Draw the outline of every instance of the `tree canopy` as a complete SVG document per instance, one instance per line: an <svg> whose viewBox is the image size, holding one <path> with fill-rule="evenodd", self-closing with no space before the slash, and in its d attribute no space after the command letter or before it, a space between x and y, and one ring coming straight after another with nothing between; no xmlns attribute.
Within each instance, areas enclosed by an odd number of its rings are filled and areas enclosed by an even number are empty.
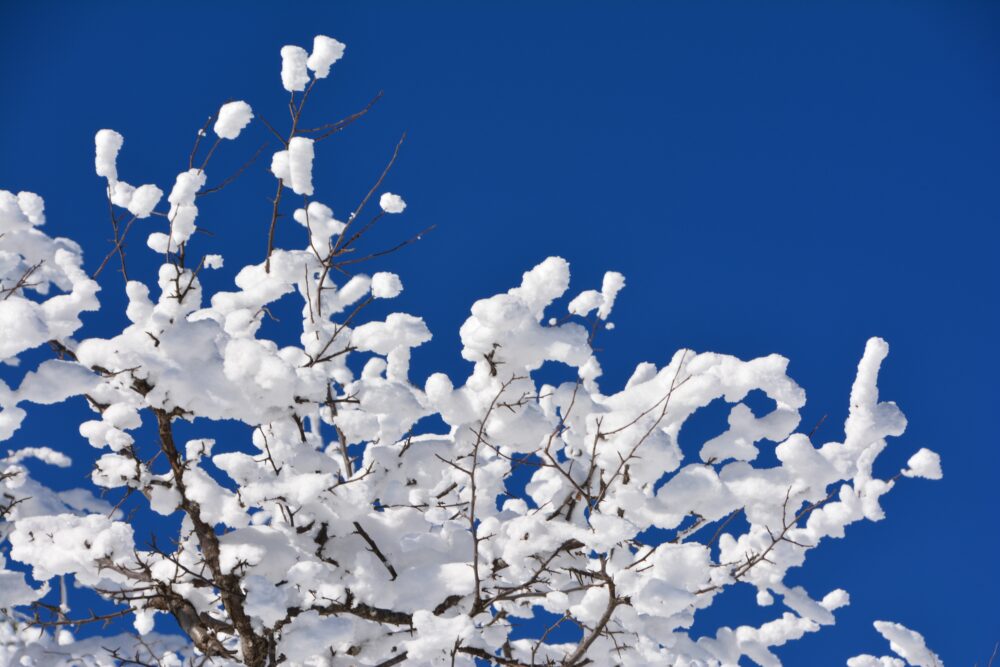
<svg viewBox="0 0 1000 667"><path fill-rule="evenodd" d="M310 51L296 45L282 48L281 82L289 97L289 126L269 123L243 101L227 102L205 125L168 195L155 184L134 186L119 177L117 159L125 137L107 128L95 136L95 168L107 189L113 247L89 274L77 243L44 234L44 201L37 194L0 192L0 441L13 438L31 406L84 400L93 414L78 431L100 453L88 488L56 492L31 475L25 461L68 466L67 449L58 445L15 448L2 462L0 535L10 544L0 563L1 655L8 664L413 665L693 665L780 664L771 649L832 624L849 594L785 583L789 571L806 566L807 552L857 522L883 519L880 499L905 478L941 478L939 455L919 448L904 469L883 480L873 470L877 456L907 425L901 410L878 396L877 379L889 345L873 337L862 353L842 441L818 443L799 422L805 396L778 354L745 361L725 354L679 349L665 365L639 364L623 388L602 387L597 341L607 328L626 277L609 271L599 286L571 290L569 262L552 256L524 273L520 285L475 303L459 334L470 375L459 382L439 372L419 382L410 377L410 354L432 336L420 316L397 312L380 319L368 317L370 304L399 296L404 281L392 272L367 270L429 231L405 234L391 247L363 252L360 241L387 216L404 215L407 203L385 186L402 140L369 190L338 218L313 180L313 163L324 140L362 118L379 98L346 119L309 126L304 113L313 90L345 53L342 42L317 35ZM281 145L269 163L276 180L271 219L261 236L261 260L240 268L232 291L205 292L202 275L223 266L224 256L199 252L199 200L221 196L245 168L212 181L210 162L253 121L263 123ZM752 587L759 605L776 607L772 621L699 635L691 630L696 618L732 587ZM874 624L898 657L856 656L848 665L940 665L919 634L895 623L878 621ZM100 309L100 289L122 289L116 271L124 280L128 324L112 337L88 337L80 316ZM689 417L719 400L729 405L728 429L687 452L678 437ZM79 615L68 579L118 606L109 614ZM76 638L73 629L119 618L129 618L136 633ZM241 423L245 443L186 436L221 422ZM301 248L281 248L274 239L277 225L299 225ZM133 261L159 263L155 285L132 277ZM163 519L151 537L135 529L138 511ZM295 321L268 322L278 304L301 314ZM156 227L141 250L128 245L143 225ZM156 631L156 617L172 618L181 634ZM754 393L766 396L766 411L747 404ZM759 461L762 445L773 450L774 462Z"/></svg>

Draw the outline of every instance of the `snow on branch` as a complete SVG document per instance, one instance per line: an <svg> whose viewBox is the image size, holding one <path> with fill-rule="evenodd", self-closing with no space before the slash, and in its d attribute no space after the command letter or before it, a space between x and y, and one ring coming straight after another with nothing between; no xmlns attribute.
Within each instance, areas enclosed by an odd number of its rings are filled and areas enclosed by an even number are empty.
<svg viewBox="0 0 1000 667"><path fill-rule="evenodd" d="M818 445L798 427L805 397L778 354L745 361L725 354L679 350L662 365L640 363L624 388L604 385L594 339L602 334L626 281L617 271L574 296L569 262L552 256L524 273L519 285L474 303L459 333L468 376L411 378L410 356L433 335L419 315L397 312L376 319L367 306L402 293L404 279L382 266L430 230L412 226L387 246L372 245L369 232L390 214L407 223L418 208L385 188L403 145L400 139L370 187L344 206L333 206L312 174L325 138L362 118L382 94L347 119L312 119L315 86L345 54L342 42L320 35L309 52L294 44L281 49L281 84L290 96L288 125L272 124L243 101L229 101L207 120L160 210L164 189L119 180L120 133L103 129L95 136L95 170L104 181L113 236L108 253L88 277L78 244L42 233L44 202L34 193L0 193L0 438L13 446L0 460L0 536L10 544L0 562L0 661L5 664L272 665L563 665L778 665L774 649L833 623L849 594L789 585L785 577L829 538L842 538L852 524L884 518L880 499L897 484L942 477L940 456L922 448L889 480L876 476L875 459L907 426L899 407L880 398L876 382L889 345L877 338L867 342L853 387L843 441ZM257 154L218 185L206 187L211 157L256 130L281 143L270 162L277 188L262 217L206 241L198 233L199 197L216 193L253 165ZM71 402L90 408L76 439L23 446L14 438L33 405ZM699 615L733 587L751 587L760 606L782 605L762 626L724 626L708 634L691 631ZM97 276L116 265L125 283L124 325L102 339L83 328L80 314L99 309ZM849 665L941 665L920 635L895 623L877 622L897 657L852 657ZM730 406L727 429L689 453L681 450L679 436L691 416L720 399ZM95 460L86 488L57 492L32 475L40 465L69 466L71 456ZM252 229L260 236L260 262L234 267L216 248ZM77 628L118 622L125 617L137 633L78 639ZM105 600L109 611L85 611L66 577ZM201 271L233 269L231 286L209 290ZM759 390L774 404L765 415L750 410L745 399ZM138 219L148 230L147 250L125 243ZM555 385L539 381L537 371L557 365L570 378ZM242 424L244 443L213 431L220 422ZM278 225L297 235L293 248L278 245ZM777 465L759 464L760 448L774 448ZM183 634L156 633L164 616ZM136 527L156 525L151 539Z"/></svg>

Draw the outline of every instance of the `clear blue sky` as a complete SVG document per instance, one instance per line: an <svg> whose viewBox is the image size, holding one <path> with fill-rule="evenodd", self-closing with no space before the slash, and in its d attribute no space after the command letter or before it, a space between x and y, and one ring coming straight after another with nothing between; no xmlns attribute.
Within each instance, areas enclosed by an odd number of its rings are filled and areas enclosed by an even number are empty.
<svg viewBox="0 0 1000 667"><path fill-rule="evenodd" d="M811 593L849 589L853 604L837 613L839 623L780 652L789 665L836 665L857 652L888 652L870 624L875 619L896 620L921 631L949 666L984 665L1000 636L998 379L998 205L1000 198L1000 3L906 2L470 3L155 3L7 2L0 9L0 188L40 192L47 200L48 231L82 240L92 267L107 250L108 227L102 183L93 172L93 132L108 126L126 135L119 170L130 182L169 185L185 164L195 130L227 98L245 99L271 120L284 117L278 50L324 32L349 44L346 56L314 95L312 113L317 122L341 119L382 89L387 95L364 122L319 147L316 177L323 200L345 214L381 168L402 130L410 134L390 184L411 206L381 237L387 242L433 223L439 228L418 247L388 258L379 268L400 272L408 289L396 306L424 316L437 338L416 352L412 372L418 384L434 369L462 378L457 330L473 300L514 285L522 271L552 253L571 260L578 287L595 287L605 269L621 270L629 281L616 309L616 329L602 336L607 389L623 381L638 361L666 362L679 346L751 356L776 352L791 358L791 373L809 393L803 427L829 415L818 436L840 440L853 373L868 336L881 335L893 346L881 380L882 395L899 403L911 421L905 437L891 442L880 470L888 477L920 446L943 454L944 481L906 480L886 499L887 520L850 528L847 539L824 544L807 561ZM266 161L205 207L199 222L217 235L203 242L205 252L236 248L219 281L231 279L236 260L261 258L271 182ZM50 444L80 455L82 478L94 453L56 411L51 419L31 419L10 445ZM221 178L268 137L258 124L220 155L214 174ZM735 593L730 613L711 617L734 626L771 617ZM117 276L106 274L105 302L111 310L122 301ZM92 331L107 333L110 321L91 316Z"/></svg>

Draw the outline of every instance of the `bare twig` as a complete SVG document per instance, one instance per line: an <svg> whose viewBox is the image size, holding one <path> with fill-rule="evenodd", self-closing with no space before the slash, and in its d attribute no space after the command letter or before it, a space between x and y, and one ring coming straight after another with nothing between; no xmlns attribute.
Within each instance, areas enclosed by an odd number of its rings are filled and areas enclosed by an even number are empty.
<svg viewBox="0 0 1000 667"><path fill-rule="evenodd" d="M42 266L45 260L40 260L39 262L31 266L26 270L12 287L6 288L0 287L0 294L3 294L3 300L7 300L18 291L26 287L33 286L28 281L33 274Z"/></svg>
<svg viewBox="0 0 1000 667"><path fill-rule="evenodd" d="M339 121L312 128L299 130L303 134L317 132L326 132L315 138L317 142L327 138L332 135L344 129L348 126L368 113L371 109L383 96L383 91L379 91L371 101L361 110Z"/></svg>
<svg viewBox="0 0 1000 667"><path fill-rule="evenodd" d="M215 186L203 189L196 193L196 196L202 196L220 191L233 182L250 166L254 163L268 144L266 142L261 145L247 161L241 165L237 171L232 174L219 184Z"/></svg>
<svg viewBox="0 0 1000 667"><path fill-rule="evenodd" d="M391 580L395 580L398 576L397 572L391 563L380 549L377 544L356 520L353 524L358 535L362 537L369 546L371 551L381 562L390 574Z"/></svg>

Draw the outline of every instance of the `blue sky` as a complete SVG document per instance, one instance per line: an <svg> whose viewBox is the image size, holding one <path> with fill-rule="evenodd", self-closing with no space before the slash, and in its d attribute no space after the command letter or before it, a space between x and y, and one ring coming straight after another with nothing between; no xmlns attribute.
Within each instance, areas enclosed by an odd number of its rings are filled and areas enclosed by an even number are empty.
<svg viewBox="0 0 1000 667"><path fill-rule="evenodd" d="M888 477L918 448L928 446L943 454L944 481L905 480L886 500L887 520L850 528L847 540L829 542L811 554L804 580L815 595L843 586L853 598L836 625L779 652L789 665L835 665L857 652L887 652L870 621L892 619L919 630L949 665L985 664L1000 636L997 404L997 275L1000 132L1000 4L962 2L506 3L100 3L4 2L0 15L0 188L36 191L47 199L48 231L80 240L93 265L109 248L103 185L93 172L93 132L109 126L127 137L118 165L126 179L168 187L186 161L195 130L227 98L245 99L267 119L285 117L278 51L283 44L309 44L317 31L347 42L347 54L311 101L316 123L338 119L360 108L380 89L386 94L366 120L320 146L315 179L335 212L346 213L378 173L404 129L409 137L388 185L410 203L372 247L438 225L424 241L378 266L401 274L408 289L394 305L425 317L436 339L415 353L412 373L418 383L435 369L463 378L457 331L473 301L516 284L522 271L553 253L570 259L578 288L597 286L605 269L620 270L629 281L615 312L616 329L601 336L606 388L620 385L639 361L665 363L679 346L751 357L776 352L791 358L790 372L809 393L803 428L829 414L817 437L840 440L854 370L868 336L882 335L892 347L880 384L883 397L899 402L911 424L885 455L881 471ZM204 252L229 251L219 282L230 280L236 261L262 258L271 186L265 160L203 209L199 223L213 232ZM65 412L29 421L11 445L50 444L93 458ZM269 138L257 124L213 164L220 179ZM735 593L728 612L714 612L709 620L735 625L771 618ZM107 316L90 317L91 332L108 333L122 298L117 276L105 274Z"/></svg>

